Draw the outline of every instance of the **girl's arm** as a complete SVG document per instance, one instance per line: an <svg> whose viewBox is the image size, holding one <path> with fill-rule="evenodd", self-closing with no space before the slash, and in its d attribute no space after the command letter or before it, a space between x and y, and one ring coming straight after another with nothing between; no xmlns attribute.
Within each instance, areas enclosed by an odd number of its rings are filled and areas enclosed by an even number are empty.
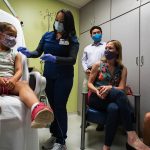
<svg viewBox="0 0 150 150"><path fill-rule="evenodd" d="M12 78L15 82L19 81L22 76L23 69L22 62L22 58L20 54L18 53L15 58L15 72L13 77Z"/></svg>
<svg viewBox="0 0 150 150"><path fill-rule="evenodd" d="M22 66L22 62L21 55L18 53L15 58L15 65L14 76L10 78L9 77L6 83L8 89L11 90L15 87L16 81L17 83L20 79L22 75L22 69L23 71Z"/></svg>

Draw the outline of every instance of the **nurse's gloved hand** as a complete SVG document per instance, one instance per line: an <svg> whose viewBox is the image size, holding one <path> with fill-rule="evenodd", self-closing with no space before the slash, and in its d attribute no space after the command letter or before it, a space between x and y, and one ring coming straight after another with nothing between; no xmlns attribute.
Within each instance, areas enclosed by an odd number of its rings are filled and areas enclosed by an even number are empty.
<svg viewBox="0 0 150 150"><path fill-rule="evenodd" d="M31 53L27 48L23 47L19 47L18 46L17 51L22 53L23 54L28 58L31 56Z"/></svg>
<svg viewBox="0 0 150 150"><path fill-rule="evenodd" d="M41 56L40 59L44 61L48 61L54 63L56 62L56 56L54 56L50 54L45 54Z"/></svg>

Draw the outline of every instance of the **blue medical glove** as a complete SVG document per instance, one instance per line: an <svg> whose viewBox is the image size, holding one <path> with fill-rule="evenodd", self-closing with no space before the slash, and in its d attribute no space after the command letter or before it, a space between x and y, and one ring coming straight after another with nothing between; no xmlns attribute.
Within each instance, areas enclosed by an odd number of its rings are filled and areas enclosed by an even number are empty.
<svg viewBox="0 0 150 150"><path fill-rule="evenodd" d="M54 63L56 62L56 56L54 56L50 54L45 54L43 55L39 58L45 61L48 61Z"/></svg>
<svg viewBox="0 0 150 150"><path fill-rule="evenodd" d="M17 51L22 53L23 54L28 58L31 56L31 53L27 48L23 47L19 47L18 46Z"/></svg>

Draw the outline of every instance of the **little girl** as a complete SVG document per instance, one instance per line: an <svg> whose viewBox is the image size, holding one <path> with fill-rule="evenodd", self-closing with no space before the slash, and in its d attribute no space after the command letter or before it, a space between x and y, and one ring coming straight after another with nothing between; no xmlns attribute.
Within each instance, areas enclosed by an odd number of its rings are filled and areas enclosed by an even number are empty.
<svg viewBox="0 0 150 150"><path fill-rule="evenodd" d="M17 31L15 27L11 24L4 22L0 22L0 95L4 94L13 95L17 95L21 98L20 99L27 107L31 108L31 127L34 128L41 128L52 122L54 119L54 117L52 109L47 106L43 103L39 101L34 93L26 81L21 81L20 79L22 75L22 63L21 56L18 52L13 50L12 47L14 47L16 43Z"/></svg>

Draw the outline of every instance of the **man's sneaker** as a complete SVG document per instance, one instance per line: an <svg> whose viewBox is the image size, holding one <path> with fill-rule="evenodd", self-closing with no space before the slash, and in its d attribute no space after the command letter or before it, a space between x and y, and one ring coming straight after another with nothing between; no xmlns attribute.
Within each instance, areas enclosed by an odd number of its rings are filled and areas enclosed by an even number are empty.
<svg viewBox="0 0 150 150"><path fill-rule="evenodd" d="M43 142L42 149L43 150L48 150L52 149L56 141L56 138L53 136L51 136L44 144Z"/></svg>
<svg viewBox="0 0 150 150"><path fill-rule="evenodd" d="M42 102L40 102L33 110L31 116L31 121L32 119L31 126L33 128L41 128L46 127L46 125L51 123L52 121L53 123L54 117L53 112L51 108L46 105Z"/></svg>
<svg viewBox="0 0 150 150"><path fill-rule="evenodd" d="M66 145L62 145L58 143L55 143L52 149L50 150L67 150L67 149Z"/></svg>

